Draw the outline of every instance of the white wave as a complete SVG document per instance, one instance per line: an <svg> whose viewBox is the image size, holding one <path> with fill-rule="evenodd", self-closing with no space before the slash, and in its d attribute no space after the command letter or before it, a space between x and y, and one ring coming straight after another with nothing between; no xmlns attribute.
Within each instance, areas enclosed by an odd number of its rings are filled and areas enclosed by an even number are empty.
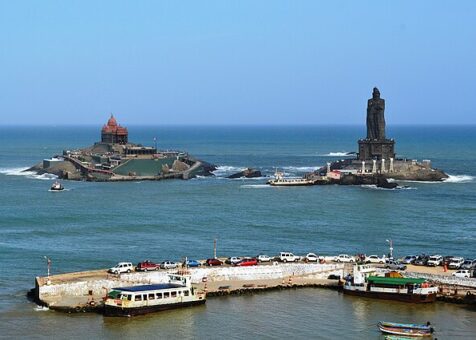
<svg viewBox="0 0 476 340"><path fill-rule="evenodd" d="M299 167L293 166L286 166L281 168L284 170L292 173L295 172L311 172L315 171L321 167L317 166L303 166Z"/></svg>
<svg viewBox="0 0 476 340"><path fill-rule="evenodd" d="M362 188L377 190L384 190L388 191L397 190L416 190L417 188L406 186L398 186L395 188L388 188L376 187L378 186L371 184L373 185L361 185Z"/></svg>
<svg viewBox="0 0 476 340"><path fill-rule="evenodd" d="M40 175L33 171L25 171L29 168L2 168L1 170L0 168L0 173L9 176L23 176L29 178L43 180L51 180L59 178L56 175L47 173L43 174Z"/></svg>
<svg viewBox="0 0 476 340"><path fill-rule="evenodd" d="M244 170L246 168L241 167L229 166L218 166L216 170L212 172L215 176L220 177L225 177L232 174L239 172Z"/></svg>
<svg viewBox="0 0 476 340"><path fill-rule="evenodd" d="M261 177L249 177L251 178L244 177L229 179L235 181L239 180L243 181L241 180L247 180L245 181L252 180L264 180L270 178L268 177L263 176Z"/></svg>
<svg viewBox="0 0 476 340"><path fill-rule="evenodd" d="M53 190L49 189L48 191L51 192L60 192L69 191L73 189L66 189L66 188L62 190Z"/></svg>
<svg viewBox="0 0 476 340"><path fill-rule="evenodd" d="M330 152L327 154L323 154L319 156L328 157L337 157L354 156L355 154L356 153L348 152L342 151L344 152Z"/></svg>
<svg viewBox="0 0 476 340"><path fill-rule="evenodd" d="M271 186L267 184L251 184L247 185L241 185L240 188L270 188Z"/></svg>
<svg viewBox="0 0 476 340"><path fill-rule="evenodd" d="M41 306L37 305L34 309L36 311L49 311L49 308L46 306Z"/></svg>
<svg viewBox="0 0 476 340"><path fill-rule="evenodd" d="M443 182L448 183L465 183L472 182L475 178L474 176L466 175L448 175L449 177L443 180Z"/></svg>

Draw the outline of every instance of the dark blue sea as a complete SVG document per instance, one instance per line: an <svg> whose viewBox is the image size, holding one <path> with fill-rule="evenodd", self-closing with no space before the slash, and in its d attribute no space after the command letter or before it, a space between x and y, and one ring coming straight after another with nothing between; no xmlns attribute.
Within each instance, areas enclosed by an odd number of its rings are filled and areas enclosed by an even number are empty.
<svg viewBox="0 0 476 340"><path fill-rule="evenodd" d="M89 146L100 138L100 127L77 127L45 126L41 127L0 127L0 338L155 338L159 337L256 339L261 338L380 339L375 323L381 318L409 321L419 318L439 322L440 339L474 338L476 312L462 307L440 303L419 307L383 302L344 298L336 292L311 289L263 294L254 296L211 299L203 309L181 310L119 322L105 321L98 315L77 316L37 311L24 295L34 284L34 276L47 274L44 256L51 257L53 273L109 267L119 261L160 260L210 257L213 252L213 240L218 239L218 256L270 254L286 251L302 254L312 251L319 254L358 253L387 254L387 239L393 239L396 257L410 254L435 253L476 258L476 126L390 126L386 135L395 139L398 156L416 160L430 159L434 167L442 169L451 176L443 183L399 182L401 189L386 190L368 186L326 186L279 188L265 186L266 178L230 180L225 177L246 167L254 167L271 176L277 168L292 176L300 176L357 149L357 140L366 134L363 126L229 127L192 127L188 126L154 127L129 126L129 140L151 146L156 136L159 148L182 150L218 166L216 177L150 182L99 183L65 181L66 191L54 194L48 191L53 178L20 171L66 149Z"/></svg>

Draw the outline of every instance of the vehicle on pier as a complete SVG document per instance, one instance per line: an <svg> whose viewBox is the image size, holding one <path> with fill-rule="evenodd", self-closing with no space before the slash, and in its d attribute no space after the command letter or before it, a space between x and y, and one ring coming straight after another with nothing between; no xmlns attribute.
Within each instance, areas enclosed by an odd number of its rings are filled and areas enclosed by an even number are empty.
<svg viewBox="0 0 476 340"><path fill-rule="evenodd" d="M443 264L443 257L440 255L434 255L430 256L427 262L427 266L439 266Z"/></svg>
<svg viewBox="0 0 476 340"><path fill-rule="evenodd" d="M240 261L234 264L236 266L253 266L258 265L258 260L255 258L245 258Z"/></svg>
<svg viewBox="0 0 476 340"><path fill-rule="evenodd" d="M280 172L276 171L275 174L275 178L271 180L270 180L266 183L272 186L304 186L315 185L316 181L311 179L303 178L285 178L283 172Z"/></svg>
<svg viewBox="0 0 476 340"><path fill-rule="evenodd" d="M206 260L205 264L208 266L219 266L223 265L223 262L217 259L213 258L210 258Z"/></svg>
<svg viewBox="0 0 476 340"><path fill-rule="evenodd" d="M386 257L384 256L380 257L377 255L369 255L371 256L366 256L364 260L365 263L375 263L384 264L386 261Z"/></svg>
<svg viewBox="0 0 476 340"><path fill-rule="evenodd" d="M256 257L259 262L270 262L271 260L271 259L268 255L260 254Z"/></svg>
<svg viewBox="0 0 476 340"><path fill-rule="evenodd" d="M109 269L108 272L115 274L128 273L129 273L133 270L133 266L132 263L128 262L119 262L117 265Z"/></svg>
<svg viewBox="0 0 476 340"><path fill-rule="evenodd" d="M145 261L138 263L138 265L136 267L136 271L145 271L143 272L150 271L159 270L160 268L160 264L157 264L149 260L145 260Z"/></svg>
<svg viewBox="0 0 476 340"><path fill-rule="evenodd" d="M178 263L171 261L164 261L160 264L160 268L163 269L174 269L178 267Z"/></svg>
<svg viewBox="0 0 476 340"><path fill-rule="evenodd" d="M199 267L202 265L198 260L190 259L188 259L184 261L182 265L184 267L192 268Z"/></svg>
<svg viewBox="0 0 476 340"><path fill-rule="evenodd" d="M288 252L280 252L279 259L280 261L285 263L288 262L297 262L300 260L300 256L297 256L292 253Z"/></svg>
<svg viewBox="0 0 476 340"><path fill-rule="evenodd" d="M228 257L225 261L226 264L229 264L234 265L239 262L244 258L240 257L237 257L233 256L235 257Z"/></svg>
<svg viewBox="0 0 476 340"><path fill-rule="evenodd" d="M366 297L400 301L404 302L421 303L435 302L438 288L430 284L426 279L420 278L389 277L377 276L370 275L375 273L375 268L368 265L354 265L353 277L349 275L343 287L344 294Z"/></svg>
<svg viewBox="0 0 476 340"><path fill-rule="evenodd" d="M206 293L198 290L191 286L191 276L169 275L169 282L164 284L156 284L114 288L107 295L104 306L104 316L129 316L145 314L164 310L196 305L204 304L206 300Z"/></svg>
<svg viewBox="0 0 476 340"><path fill-rule="evenodd" d="M470 270L464 269L460 269L453 273L452 276L460 278L469 278L471 277L471 273Z"/></svg>
<svg viewBox="0 0 476 340"><path fill-rule="evenodd" d="M464 258L460 257L455 257L451 259L448 265L448 268L453 269L460 269L464 262Z"/></svg>
<svg viewBox="0 0 476 340"><path fill-rule="evenodd" d="M338 256L334 257L333 261L338 262L347 263L351 263L356 262L356 259L353 257L347 254L339 254Z"/></svg>
<svg viewBox="0 0 476 340"><path fill-rule="evenodd" d="M304 257L304 261L307 262L317 262L319 261L319 257L314 253L309 253Z"/></svg>

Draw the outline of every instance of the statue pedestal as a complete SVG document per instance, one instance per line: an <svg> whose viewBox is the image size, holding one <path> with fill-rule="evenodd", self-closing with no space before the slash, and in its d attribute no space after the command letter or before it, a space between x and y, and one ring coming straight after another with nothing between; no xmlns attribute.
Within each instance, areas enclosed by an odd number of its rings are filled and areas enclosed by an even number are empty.
<svg viewBox="0 0 476 340"><path fill-rule="evenodd" d="M358 159L362 161L374 159L380 160L385 159L395 158L395 154L394 149L395 141L391 139L373 140L366 139L362 139L358 141L359 147Z"/></svg>

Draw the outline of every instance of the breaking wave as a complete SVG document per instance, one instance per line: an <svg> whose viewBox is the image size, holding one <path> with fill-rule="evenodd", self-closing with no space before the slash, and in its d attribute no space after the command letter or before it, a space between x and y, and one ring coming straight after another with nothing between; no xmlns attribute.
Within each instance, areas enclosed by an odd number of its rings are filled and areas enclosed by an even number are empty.
<svg viewBox="0 0 476 340"><path fill-rule="evenodd" d="M33 179L46 180L51 180L56 179L59 177L57 175L45 173L40 175L33 171L25 171L29 168L3 168L1 169L0 170L0 174L3 174L9 176L22 176Z"/></svg>
<svg viewBox="0 0 476 340"><path fill-rule="evenodd" d="M307 166L298 167L290 166L286 166L281 168L287 172L294 173L299 172L303 173L304 172L312 172L317 170L321 167L317 166Z"/></svg>
<svg viewBox="0 0 476 340"><path fill-rule="evenodd" d="M448 178L443 180L443 182L448 183L465 183L472 182L475 178L474 176L466 175L447 175L449 176Z"/></svg>
<svg viewBox="0 0 476 340"><path fill-rule="evenodd" d="M328 157L337 157L354 156L355 154L355 152L330 152L327 154L323 154L319 156Z"/></svg>
<svg viewBox="0 0 476 340"><path fill-rule="evenodd" d="M241 167L231 166L218 166L216 170L212 172L216 177L225 177L230 175L244 170L246 168Z"/></svg>
<svg viewBox="0 0 476 340"><path fill-rule="evenodd" d="M388 188L377 187L376 185L361 185L362 188L370 189L375 190L396 191L394 190L417 190L417 188L408 186L397 186L397 187L392 189Z"/></svg>

